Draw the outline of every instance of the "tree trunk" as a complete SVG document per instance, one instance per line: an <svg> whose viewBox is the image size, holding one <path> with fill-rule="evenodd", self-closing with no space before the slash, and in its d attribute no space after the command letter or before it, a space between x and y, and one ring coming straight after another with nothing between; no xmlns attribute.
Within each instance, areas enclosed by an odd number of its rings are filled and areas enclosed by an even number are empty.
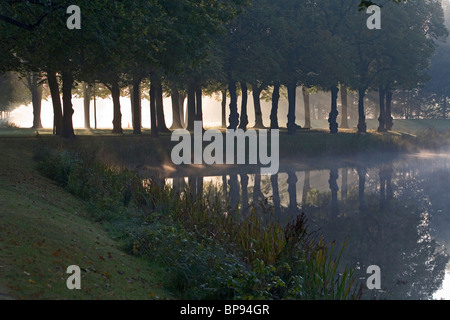
<svg viewBox="0 0 450 320"><path fill-rule="evenodd" d="M129 88L130 96L131 110L132 124L134 124L134 107L133 109L134 103L134 92L133 87L134 86L130 85L127 87Z"/></svg>
<svg viewBox="0 0 450 320"><path fill-rule="evenodd" d="M307 87L306 86L302 86L302 91L304 104L305 114L305 124L304 128L309 129L311 128L311 121L310 102L310 95Z"/></svg>
<svg viewBox="0 0 450 320"><path fill-rule="evenodd" d="M188 179L188 188L190 195L192 199L196 200L198 196L197 191L198 190L197 185L197 180L196 176L189 176Z"/></svg>
<svg viewBox="0 0 450 320"><path fill-rule="evenodd" d="M75 136L73 125L73 114L74 112L72 102L72 94L73 76L71 72L62 72L63 88L63 127L62 136L65 138L74 138Z"/></svg>
<svg viewBox="0 0 450 320"><path fill-rule="evenodd" d="M41 117L41 110L42 94L43 90L42 85L38 83L38 76L37 74L33 72L34 73L28 74L27 78L32 97L33 113L33 129L40 129L42 128Z"/></svg>
<svg viewBox="0 0 450 320"><path fill-rule="evenodd" d="M222 123L221 127L224 128L226 128L226 112L227 94L227 90L226 87L223 91L222 89L222 99L221 103L222 111Z"/></svg>
<svg viewBox="0 0 450 320"><path fill-rule="evenodd" d="M330 133L334 134L338 133L338 129L337 116L338 118L337 102L339 89L336 85L331 88L331 111L329 114L329 120L328 118Z"/></svg>
<svg viewBox="0 0 450 320"><path fill-rule="evenodd" d="M184 102L186 99L186 95L183 93L179 93L179 118L180 120L181 128L185 128L186 126L185 119L184 106Z"/></svg>
<svg viewBox="0 0 450 320"><path fill-rule="evenodd" d="M331 204L332 208L331 213L332 217L335 218L337 217L339 213L338 202L338 190L339 190L338 186L337 181L339 177L338 170L337 166L333 166L330 171L329 185L331 192Z"/></svg>
<svg viewBox="0 0 450 320"><path fill-rule="evenodd" d="M83 82L83 86L84 114L84 125L85 129L91 129L90 124L90 108L91 92L91 88L88 82Z"/></svg>
<svg viewBox="0 0 450 320"><path fill-rule="evenodd" d="M236 130L239 124L239 114L237 110L237 93L236 84L234 81L230 81L229 84L228 89L230 93L230 104L229 106L230 110L229 121L229 125L228 129Z"/></svg>
<svg viewBox="0 0 450 320"><path fill-rule="evenodd" d="M278 107L280 96L280 85L279 83L275 83L272 95L272 105L270 117L271 122L270 127L272 129L279 129L278 118Z"/></svg>
<svg viewBox="0 0 450 320"><path fill-rule="evenodd" d="M231 213L237 213L238 211L239 205L240 191L239 184L237 176L237 174L230 174L230 178L228 182L230 189L229 193L230 197L230 209Z"/></svg>
<svg viewBox="0 0 450 320"><path fill-rule="evenodd" d="M255 123L254 128L260 129L264 129L265 128L263 122L261 106L260 95L262 91L263 86L258 87L256 84L252 86L253 88L253 93L252 91L253 96L255 115Z"/></svg>
<svg viewBox="0 0 450 320"><path fill-rule="evenodd" d="M288 184L289 204L288 208L291 215L295 215L297 212L298 207L296 206L298 205L297 200L297 190L296 185L298 181L298 179L295 172L293 171L289 171L288 174L287 184Z"/></svg>
<svg viewBox="0 0 450 320"><path fill-rule="evenodd" d="M348 119L348 95L347 88L345 85L341 85L341 97L342 111L342 115L341 128L345 128L347 129L349 128Z"/></svg>
<svg viewBox="0 0 450 320"><path fill-rule="evenodd" d="M359 94L358 101L358 124L357 129L358 127L358 133L366 133L367 131L366 119L365 115L364 104L364 100L366 92L366 88L359 88L358 90Z"/></svg>
<svg viewBox="0 0 450 320"><path fill-rule="evenodd" d="M392 91L388 88L386 88L386 115L385 126L387 131L388 131L392 130L393 124L393 119L391 111L392 95Z"/></svg>
<svg viewBox="0 0 450 320"><path fill-rule="evenodd" d="M156 103L157 123L157 127L159 132L170 132L166 125L164 112L163 101L163 92L162 88L161 79L158 78L155 84L156 90Z"/></svg>
<svg viewBox="0 0 450 320"><path fill-rule="evenodd" d="M132 105L134 117L133 120L133 134L141 134L142 119L141 118L141 98L140 87L141 79L137 77L134 77L133 82L133 107Z"/></svg>
<svg viewBox="0 0 450 320"><path fill-rule="evenodd" d="M239 128L245 131L246 131L248 123L248 115L247 111L248 97L248 88L246 83L245 82L241 82L242 99L241 106L241 111Z"/></svg>
<svg viewBox="0 0 450 320"><path fill-rule="evenodd" d="M357 100L354 93L350 93L349 91L348 97L350 102L349 104L349 108L348 110L350 119L354 120L358 118L357 114L358 114L357 110L357 106L355 106L355 103Z"/></svg>
<svg viewBox="0 0 450 320"><path fill-rule="evenodd" d="M288 120L287 125L288 134L290 135L294 135L296 131L297 126L295 122L296 116L295 114L296 110L296 90L297 86L295 82L294 82L287 85L288 93L288 104L289 102L288 111L288 117L287 115Z"/></svg>
<svg viewBox="0 0 450 320"><path fill-rule="evenodd" d="M195 86L194 84L190 84L188 85L187 94L187 130L192 131L194 130L195 112L196 106L195 95L196 97Z"/></svg>
<svg viewBox="0 0 450 320"><path fill-rule="evenodd" d="M307 204L308 194L309 193L311 189L310 182L310 172L308 169L306 172L305 170L305 175L303 187L302 194L302 206L304 206Z"/></svg>
<svg viewBox="0 0 450 320"><path fill-rule="evenodd" d="M277 216L280 214L281 210L281 201L279 191L278 178L278 174L277 174L270 176L273 198L274 212L275 216Z"/></svg>
<svg viewBox="0 0 450 320"><path fill-rule="evenodd" d="M222 175L222 188L223 194L225 199L228 199L228 194L227 181L227 177L226 175Z"/></svg>
<svg viewBox="0 0 450 320"><path fill-rule="evenodd" d="M47 78L51 95L54 115L53 128L53 133L57 135L62 135L62 129L63 125L62 116L62 107L60 95L58 82L57 80L56 73L48 70L47 74Z"/></svg>
<svg viewBox="0 0 450 320"><path fill-rule="evenodd" d="M113 129L112 133L118 134L122 134L123 133L122 124L122 118L120 102L120 89L119 85L117 81L113 81L111 85L111 92L113 103Z"/></svg>
<svg viewBox="0 0 450 320"><path fill-rule="evenodd" d="M93 88L94 104L94 128L97 129L97 112L96 95L96 85L94 81Z"/></svg>
<svg viewBox="0 0 450 320"><path fill-rule="evenodd" d="M261 174L257 173L256 172L255 176L253 194L253 204L256 205L262 200L265 199L263 192L261 190Z"/></svg>
<svg viewBox="0 0 450 320"><path fill-rule="evenodd" d="M249 179L247 174L240 174L241 190L241 200L242 198L241 205L241 214L244 214L249 209L248 184Z"/></svg>
<svg viewBox="0 0 450 320"><path fill-rule="evenodd" d="M195 117L196 121L201 121L203 124L203 120L202 101L202 90L201 86L198 86L196 89L196 106L195 113L196 111Z"/></svg>
<svg viewBox="0 0 450 320"><path fill-rule="evenodd" d="M157 113L156 109L157 91L156 83L153 81L151 81L149 94L150 98L150 106L151 126L151 135L154 139L158 137L158 128Z"/></svg>
<svg viewBox="0 0 450 320"><path fill-rule="evenodd" d="M379 132L385 132L386 130L385 120L386 120L385 100L386 93L385 90L382 85L380 85L379 90L379 104L380 112L378 120L379 122L379 126L377 130Z"/></svg>
<svg viewBox="0 0 450 320"><path fill-rule="evenodd" d="M176 86L172 86L171 100L172 104L172 114L173 122L171 128L173 130L182 128L182 125L180 119L180 112L179 107L180 109L180 104L179 99L180 99L179 95L179 91L177 87Z"/></svg>

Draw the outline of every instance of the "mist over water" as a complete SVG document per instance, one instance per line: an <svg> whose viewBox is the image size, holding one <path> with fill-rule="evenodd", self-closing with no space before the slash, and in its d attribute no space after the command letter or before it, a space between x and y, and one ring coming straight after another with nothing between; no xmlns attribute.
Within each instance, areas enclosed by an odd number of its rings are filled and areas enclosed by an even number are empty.
<svg viewBox="0 0 450 320"><path fill-rule="evenodd" d="M450 153L427 153L423 152L394 159L381 157L375 161L362 158L355 165L339 161L333 167L324 165L324 169L299 170L282 168L279 174L271 177L258 175L254 170L225 171L219 176L206 176L191 174L188 178L175 171L165 181L178 189L188 187L199 192L206 190L209 183L223 187L231 208L236 207L244 216L262 197L268 197L274 218L286 224L302 212L306 214L310 230L322 234L327 242L336 241L337 252L347 240L341 265L357 265L357 276L363 284L369 275L365 273L368 266L377 264L381 269L381 290L363 290L363 299L375 298L384 299L450 299ZM322 160L317 159L316 164Z"/></svg>

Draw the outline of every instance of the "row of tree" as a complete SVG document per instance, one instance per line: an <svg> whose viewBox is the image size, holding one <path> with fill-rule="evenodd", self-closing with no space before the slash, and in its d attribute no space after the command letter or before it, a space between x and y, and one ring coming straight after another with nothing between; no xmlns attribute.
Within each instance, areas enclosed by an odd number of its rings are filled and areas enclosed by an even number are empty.
<svg viewBox="0 0 450 320"><path fill-rule="evenodd" d="M202 94L222 91L224 118L227 95L230 97L228 127L246 129L248 125L247 106L249 90L254 100L256 127L263 127L261 108L261 92L270 88L272 104L269 127L278 128L278 109L281 86L286 87L289 102L287 127L289 134L294 134L297 128L295 116L297 87L302 86L305 100L305 116L309 115L308 91L312 88L329 92L331 96L329 119L330 132L337 133L337 101L340 87L343 105L342 125L346 126L347 112L345 107L347 88L358 92L358 132L366 132L364 99L368 90L373 89L379 92L380 121L379 130L384 132L392 127L391 105L393 89L415 89L427 80L426 73L432 55L436 46L435 39L447 35L440 0L413 0L401 5L394 4L395 0L382 2L382 30L370 30L366 27L367 13L359 8L370 5L371 1L349 0L328 1L324 0L261 0L257 1L235 0L126 0L120 1L78 0L82 19L81 30L70 30L66 27L68 0L7 1L0 3L0 32L2 43L0 50L0 71L15 71L32 73L35 78L47 81L53 104L55 133L69 138L74 136L72 98L74 83L83 82L83 95L89 97L92 83L102 83L110 92L114 107L113 133L122 133L120 95L122 88L129 88L132 102L133 130L136 135L141 133L141 86L147 82L150 102L152 136L157 136L159 131L167 131L162 104L164 92L172 97L173 119L172 129L183 127L183 103L187 97L187 129L192 129L195 120L202 120ZM238 92L242 95L239 115L238 108Z"/></svg>

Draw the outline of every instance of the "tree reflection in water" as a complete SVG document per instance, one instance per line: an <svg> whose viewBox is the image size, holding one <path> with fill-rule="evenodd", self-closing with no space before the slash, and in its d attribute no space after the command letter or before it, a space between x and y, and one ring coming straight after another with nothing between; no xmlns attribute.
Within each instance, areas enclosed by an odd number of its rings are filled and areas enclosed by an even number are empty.
<svg viewBox="0 0 450 320"><path fill-rule="evenodd" d="M435 173L430 164L414 165L406 161L385 162L375 166L368 167L361 165L353 167L335 165L323 171L301 171L289 170L284 173L262 178L260 174L242 173L234 173L217 177L217 183L224 186L222 195L228 200L229 213L238 212L244 214L267 198L272 208L272 217L286 224L299 213L305 212L308 219L310 230L318 230L324 237L327 242L335 241L338 249L348 240L341 260L343 267L347 264L358 266L358 275L363 283L368 276L365 272L369 265L378 265L381 269L381 291L371 291L365 288L363 298L402 299L430 299L441 285L449 259L444 250L443 244L450 248L450 213L448 209L450 205L450 168L446 168ZM204 187L203 177L190 176L188 180L188 189L200 196ZM439 236L440 244L430 235L434 232L429 224L434 216L440 223L435 234ZM184 178L173 178L173 187L180 189L184 188ZM282 190L287 190L287 197L282 197Z"/></svg>

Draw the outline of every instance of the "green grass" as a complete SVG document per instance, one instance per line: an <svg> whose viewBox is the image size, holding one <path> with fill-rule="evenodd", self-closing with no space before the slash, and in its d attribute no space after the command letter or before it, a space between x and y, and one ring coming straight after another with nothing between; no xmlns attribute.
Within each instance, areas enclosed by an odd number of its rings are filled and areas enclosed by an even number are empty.
<svg viewBox="0 0 450 320"><path fill-rule="evenodd" d="M57 186L34 170L30 141L26 142L21 139L1 139L0 146L2 153L0 159L0 217L2 224L0 231L0 292L4 298L25 299L137 299L170 298L171 294L162 287L162 279L160 267L142 258L128 255L122 250L123 244L113 241L103 227L85 218L90 214L83 202ZM71 291L66 288L66 268L70 265L78 265L82 270L82 289Z"/></svg>

